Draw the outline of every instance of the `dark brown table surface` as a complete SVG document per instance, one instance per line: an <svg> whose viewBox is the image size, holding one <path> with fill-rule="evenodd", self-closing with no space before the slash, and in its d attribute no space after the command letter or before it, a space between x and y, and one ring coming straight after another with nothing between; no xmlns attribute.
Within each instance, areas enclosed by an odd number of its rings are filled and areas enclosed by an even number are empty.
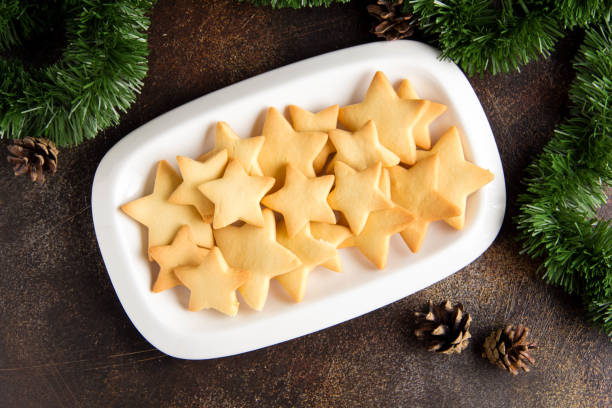
<svg viewBox="0 0 612 408"><path fill-rule="evenodd" d="M217 407L262 406L350 407L365 406L603 407L612 405L612 345L609 339L587 323L579 301L546 284L537 276L538 263L520 255L512 218L523 169L551 136L554 126L567 111L567 89L573 75L570 63L580 41L581 33L574 33L560 43L554 55L523 67L519 73L470 79L492 125L504 166L508 197L505 223L493 245L477 260L454 275L422 291L369 314L307 336L242 355L204 361L185 361L171 358L153 348L135 329L118 301L99 252L92 223L90 195L95 169L106 152L126 134L162 113L209 92L269 70L319 54L375 40L368 32L369 19L362 2L326 9L273 11L232 1L160 0L153 10L149 35L150 69L141 94L119 125L76 147L60 151L60 170L44 187L34 187L26 177L14 178L6 159L5 141L0 146L0 406L19 407L109 406ZM412 312L424 306L428 299L461 301L472 316L473 343L461 355L443 356L429 353L414 339ZM533 371L515 377L492 366L480 356L480 346L490 330L508 322L528 325L539 345Z"/></svg>

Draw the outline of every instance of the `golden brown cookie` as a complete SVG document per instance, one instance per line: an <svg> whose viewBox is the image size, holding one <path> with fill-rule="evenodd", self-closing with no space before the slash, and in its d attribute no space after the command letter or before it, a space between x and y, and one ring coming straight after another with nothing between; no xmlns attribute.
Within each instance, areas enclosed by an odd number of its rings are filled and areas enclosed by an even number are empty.
<svg viewBox="0 0 612 408"><path fill-rule="evenodd" d="M168 199L169 202L174 204L193 205L198 211L205 222L211 222L213 217L214 209L214 204L198 190L198 186L208 181L219 178L223 173L228 160L227 150L223 150L213 155L204 162L197 161L183 156L177 156L177 160L183 181L171 195Z"/></svg>
<svg viewBox="0 0 612 408"><path fill-rule="evenodd" d="M212 308L230 316L235 316L238 311L239 303L235 292L237 288L246 282L249 276L248 271L234 269L228 266L219 248L213 247L198 266L183 266L175 268L175 273L182 283L190 290L189 311L197 311Z"/></svg>
<svg viewBox="0 0 612 408"><path fill-rule="evenodd" d="M206 182L198 187L199 191L214 204L213 228L217 229L222 228L236 221L240 220L253 225L261 227L264 222L261 210L260 202L263 197L274 184L274 179L270 177L256 176L249 176L245 171L238 160L234 159L229 162L222 178Z"/></svg>
<svg viewBox="0 0 612 408"><path fill-rule="evenodd" d="M355 132L348 132L340 129L332 130L327 133L337 152L333 159L329 168L333 171L333 166L337 161L341 161L359 171L363 170L379 162L385 167L390 167L399 164L399 157L395 154L383 146L379 141L375 123L370 119L362 128Z"/></svg>
<svg viewBox="0 0 612 408"><path fill-rule="evenodd" d="M210 248L213 244L213 238L210 224L204 222L196 209L191 206L173 204L168 202L168 198L181 182L181 178L167 162L162 160L158 163L153 193L123 205L121 209L129 216L148 228L148 248L155 246L166 245L170 243L178 231L183 225L187 225L191 228L191 232L195 242L199 246Z"/></svg>
<svg viewBox="0 0 612 408"><path fill-rule="evenodd" d="M415 218L400 234L412 252L418 252L424 240L430 222L456 216L461 213L460 208L452 203L440 193L438 184L439 176L440 160L437 153L420 161L408 170L398 166L389 169L391 181L391 194L393 201L413 214Z"/></svg>
<svg viewBox="0 0 612 408"><path fill-rule="evenodd" d="M390 237L394 234L404 230L408 227L414 218L410 212L398 206L395 206L391 208L372 212L369 216L366 225L360 234L348 238L342 243L342 247L355 246L379 269L383 269L386 266L388 257Z"/></svg>
<svg viewBox="0 0 612 408"><path fill-rule="evenodd" d="M434 146L431 151L418 151L417 156L417 160L421 160L434 154L438 154L440 161L440 171L438 184L440 193L448 199L455 205L460 208L461 214L455 217L445 219L444 221L454 228L459 230L463 228L465 223L465 212L467 196L473 193L492 181L494 177L491 172L473 164L465 160L461 140L457 128L453 126L446 132Z"/></svg>
<svg viewBox="0 0 612 408"><path fill-rule="evenodd" d="M326 132L337 128L337 122L339 107L338 105L331 106L317 113L312 113L295 105L289 105L289 111L294 129L301 132ZM316 173L319 174L323 171L327 162L329 155L333 154L335 150L329 139L322 150L313 162L313 166Z"/></svg>
<svg viewBox="0 0 612 408"><path fill-rule="evenodd" d="M425 109L413 128L413 135L416 146L417 146L423 149L431 149L431 140L429 126L432 122L445 112L447 108L445 105L431 101L425 99ZM397 92L398 96L403 99L419 100L419 97L413 88L409 80L405 79L400 83Z"/></svg>
<svg viewBox="0 0 612 408"><path fill-rule="evenodd" d="M346 219L353 234L359 234L364 227L370 212L392 207L391 201L384 197L383 193L379 189L380 176L382 167L380 162L362 171L356 171L349 166L342 162L337 162L334 168L336 179L336 185L328 197L328 201L333 209L340 211Z"/></svg>
<svg viewBox="0 0 612 408"><path fill-rule="evenodd" d="M362 127L371 119L375 122L380 140L383 145L397 155L403 163L414 164L416 157L416 147L412 131L415 124L423 113L426 105L425 101L404 99L399 97L384 74L379 71L375 75L368 89L365 99L360 103L340 108L339 115L339 121L352 131L356 131Z"/></svg>
<svg viewBox="0 0 612 408"><path fill-rule="evenodd" d="M311 222L310 227L311 233L314 238L324 241L330 244L335 248L337 248L347 239L352 236L350 229L344 226L340 225L316 222ZM342 271L342 264L337 250L335 256L329 260L321 264L323 266L333 271L340 272Z"/></svg>
<svg viewBox="0 0 612 408"><path fill-rule="evenodd" d="M249 278L239 289L246 303L255 310L262 310L268 294L270 279L297 268L302 262L289 250L276 241L276 228L274 215L271 210L263 209L264 227L257 227L245 224L240 227L230 226L214 231L216 243L230 266L251 272Z"/></svg>
<svg viewBox="0 0 612 408"><path fill-rule="evenodd" d="M228 151L228 159L236 159L241 163L246 172L250 175L262 176L263 174L259 166L257 159L264 142L264 138L260 136L248 138L240 138L231 128L226 122L218 122L216 126L214 147L213 150L200 156L197 160L204 161L215 153L225 149Z"/></svg>
<svg viewBox="0 0 612 408"><path fill-rule="evenodd" d="M174 239L170 245L151 247L149 250L149 256L159 264L160 270L157 278L153 286L152 290L157 293L181 284L173 271L177 266L196 266L200 264L209 251L208 249L199 247L194 243L189 226L184 226L179 229Z"/></svg>
<svg viewBox="0 0 612 408"><path fill-rule="evenodd" d="M334 212L329 206L327 198L334 182L334 176L330 175L311 178L307 178L289 163L286 168L286 174L284 186L276 192L263 198L262 203L266 206L282 214L284 218L288 234L293 237L311 221L317 221L331 223L336 223L336 218Z"/></svg>
<svg viewBox="0 0 612 408"><path fill-rule="evenodd" d="M311 271L317 266L335 257L337 254L336 248L328 242L314 238L310 231L310 225L306 224L296 235L290 238L287 233L284 223L280 222L277 227L277 241L295 254L301 260L301 265L297 268L287 273L277 276L276 279L281 285L290 295L295 302L299 302L303 300L307 284L308 277Z"/></svg>
<svg viewBox="0 0 612 408"><path fill-rule="evenodd" d="M327 142L327 134L322 132L296 132L279 111L271 107L267 113L262 134L266 139L259 155L258 161L264 175L276 178L275 189L283 185L286 165L290 163L303 174L307 177L315 177L315 172L313 166L313 161L321 151Z"/></svg>

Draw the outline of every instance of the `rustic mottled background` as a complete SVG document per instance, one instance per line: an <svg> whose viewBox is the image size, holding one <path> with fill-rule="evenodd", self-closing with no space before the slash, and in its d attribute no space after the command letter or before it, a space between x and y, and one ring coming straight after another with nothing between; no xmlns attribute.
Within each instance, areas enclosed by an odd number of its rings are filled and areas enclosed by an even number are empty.
<svg viewBox="0 0 612 408"><path fill-rule="evenodd" d="M369 20L362 2L326 9L273 11L232 1L160 0L153 10L150 34L150 71L140 97L118 126L100 134L97 139L60 153L60 171L43 187L34 186L24 177L14 178L5 159L5 141L0 146L0 406L18 407L111 406L217 407L260 406L352 407L371 406L603 407L612 405L612 345L608 338L587 324L578 300L544 284L537 276L538 263L520 255L511 218L517 212L514 202L519 190L522 170L550 137L553 127L566 112L567 90L573 74L570 63L582 35L574 33L560 43L556 54L509 75L487 76L471 80L490 121L502 156L508 192L508 209L504 226L495 243L475 262L444 281L389 306L318 333L243 355L209 361L182 361L165 356L147 343L128 320L115 294L98 250L90 212L90 190L96 166L109 148L136 127L173 108L216 89L304 58L374 40L368 33ZM431 300L448 299L462 302L473 317L473 345L461 355L449 357L429 354L413 338L411 312ZM507 322L528 324L540 346L533 372L515 377L497 369L480 357L479 347L489 330Z"/></svg>

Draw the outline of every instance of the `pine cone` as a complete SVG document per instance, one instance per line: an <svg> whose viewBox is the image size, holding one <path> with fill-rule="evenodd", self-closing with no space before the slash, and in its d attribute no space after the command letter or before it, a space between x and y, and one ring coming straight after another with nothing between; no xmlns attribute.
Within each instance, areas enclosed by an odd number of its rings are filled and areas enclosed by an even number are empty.
<svg viewBox="0 0 612 408"><path fill-rule="evenodd" d="M57 168L58 150L53 142L42 138L24 137L26 138L13 140L12 144L8 146L9 155L7 157L8 161L13 165L14 174L18 176L28 172L32 181L42 185L45 181L45 177L44 172L56 173Z"/></svg>
<svg viewBox="0 0 612 408"><path fill-rule="evenodd" d="M514 329L514 325L508 325L503 329L500 328L491 332L484 342L482 356L486 358L492 363L503 369L508 371L517 376L519 368L526 372L530 371L527 362L533 364L534 360L529 351L537 348L536 344L526 341L530 329L520 324Z"/></svg>
<svg viewBox="0 0 612 408"><path fill-rule="evenodd" d="M416 322L415 334L418 339L424 341L428 350L445 354L461 353L468 345L471 337L469 330L471 319L469 314L463 312L463 305L459 302L453 307L449 301L443 302L435 307L430 299L427 312L415 312Z"/></svg>
<svg viewBox="0 0 612 408"><path fill-rule="evenodd" d="M371 4L366 7L369 14L376 18L377 22L373 24L371 31L376 36L390 40L400 39L410 37L413 33L417 25L417 20L413 18L413 14L402 14L401 6L404 0L377 0L375 4Z"/></svg>

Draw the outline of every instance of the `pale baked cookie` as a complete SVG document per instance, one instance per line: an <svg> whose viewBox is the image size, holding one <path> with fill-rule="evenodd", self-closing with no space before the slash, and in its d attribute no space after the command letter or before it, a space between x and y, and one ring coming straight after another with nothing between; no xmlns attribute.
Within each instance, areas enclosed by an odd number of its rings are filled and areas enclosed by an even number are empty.
<svg viewBox="0 0 612 408"><path fill-rule="evenodd" d="M277 276L276 279L289 294L296 303L302 301L305 293L309 274L315 267L330 259L334 258L337 254L336 248L328 242L314 238L311 233L309 224L306 224L295 236L290 238L287 233L284 223L280 222L277 226L277 241L290 250L300 259L301 265L297 268L287 273Z"/></svg>
<svg viewBox="0 0 612 408"><path fill-rule="evenodd" d="M262 203L266 206L282 214L284 218L289 237L293 237L311 221L317 221L331 223L336 223L336 218L334 212L329 206L327 198L334 182L334 176L330 175L311 178L306 177L298 170L290 164L287 164L285 182L283 187L276 192L263 198Z"/></svg>
<svg viewBox="0 0 612 408"><path fill-rule="evenodd" d="M179 266L196 266L200 264L209 251L208 249L199 247L194 243L189 226L181 227L170 245L151 247L149 250L150 257L157 262L160 268L157 278L153 286L152 290L157 293L181 284L180 280L176 276L173 270Z"/></svg>
<svg viewBox="0 0 612 408"><path fill-rule="evenodd" d="M337 128L337 124L339 105L334 105L324 109L317 113L312 113L295 105L288 106L293 125L295 131L308 132L326 132ZM313 162L313 166L316 173L319 174L323 171L327 162L329 155L333 154L335 150L329 139Z"/></svg>
<svg viewBox="0 0 612 408"><path fill-rule="evenodd" d="M230 226L213 231L216 243L230 266L250 272L249 278L239 289L246 303L255 310L262 310L268 294L270 279L300 267L301 261L289 250L276 241L276 228L274 215L271 210L263 209L264 227L257 227L246 224L240 227Z"/></svg>
<svg viewBox="0 0 612 408"><path fill-rule="evenodd" d="M446 105L427 100L425 100L426 104L423 113L414 125L413 130L413 135L416 146L425 149L431 149L431 140L429 126L432 122L445 112L447 108ZM398 96L403 99L419 100L420 99L409 80L405 79L400 84L397 91Z"/></svg>
<svg viewBox="0 0 612 408"><path fill-rule="evenodd" d="M205 222L211 222L213 218L214 208L214 204L198 190L198 186L205 182L219 178L224 172L228 159L228 153L225 149L213 155L204 162L197 161L183 156L177 156L177 160L183 181L171 195L168 199L169 203L188 205L193 205L198 211Z"/></svg>
<svg viewBox="0 0 612 408"><path fill-rule="evenodd" d="M385 75L379 71L375 75L369 87L364 100L360 103L340 108L339 115L339 121L352 131L358 130L370 120L375 122L381 143L398 156L403 163L414 164L416 157L416 147L412 131L413 127L425 110L426 101L403 99L399 97Z"/></svg>
<svg viewBox="0 0 612 408"><path fill-rule="evenodd" d="M434 154L438 154L440 160L439 191L455 205L459 207L461 212L458 216L444 219L444 221L454 228L459 230L463 228L465 223L465 212L467 196L473 193L492 181L494 177L491 172L465 160L461 140L457 128L453 126L446 132L434 146L431 151L417 151L417 160L421 160Z"/></svg>
<svg viewBox="0 0 612 408"><path fill-rule="evenodd" d="M364 227L370 212L392 207L391 201L387 199L379 189L380 176L382 167L380 162L362 171L356 171L349 166L342 162L337 162L334 168L336 179L336 185L328 197L328 201L333 209L340 211L346 219L353 234L359 234Z"/></svg>
<svg viewBox="0 0 612 408"><path fill-rule="evenodd" d="M390 237L408 227L414 217L410 212L398 206L394 206L393 208L371 212L369 216L366 225L360 234L350 237L343 243L343 247L352 246L356 246L378 269L382 269L386 266L388 258L389 246Z"/></svg>
<svg viewBox="0 0 612 408"><path fill-rule="evenodd" d="M337 152L330 164L329 168L333 171L333 166L337 161L341 161L347 164L356 170L361 171L379 162L385 167L390 167L399 164L399 157L394 153L386 148L380 143L375 123L370 120L360 129L355 132L349 132L339 129L328 131L329 138L333 144Z"/></svg>
<svg viewBox="0 0 612 408"><path fill-rule="evenodd" d="M238 160L248 174L261 176L263 174L257 160L260 151L264 142L264 138L260 136L248 138L240 138L231 128L226 122L221 121L217 123L215 131L215 140L213 150L200 156L197 160L204 161L215 153L225 149L228 151L228 158Z"/></svg>
<svg viewBox="0 0 612 408"><path fill-rule="evenodd" d="M245 171L238 160L234 159L229 162L222 178L206 182L198 187L199 191L214 204L213 229L222 228L238 220L260 227L264 225L260 202L263 197L274 184L274 179L270 177L256 176L249 176Z"/></svg>
<svg viewBox="0 0 612 408"><path fill-rule="evenodd" d="M258 159L259 163L264 175L276 178L275 189L283 185L285 173L285 166L290 163L303 174L308 177L315 177L315 172L313 166L313 161L321 151L327 142L327 134L322 132L296 132L279 111L274 108L270 108L267 113L262 134L266 138Z"/></svg>
<svg viewBox="0 0 612 408"><path fill-rule="evenodd" d="M238 311L239 303L235 292L237 288L246 282L249 275L248 271L234 269L228 266L219 248L213 247L198 266L183 266L175 268L175 273L182 283L190 290L189 311L197 311L212 308L230 316L235 316Z"/></svg>
<svg viewBox="0 0 612 408"><path fill-rule="evenodd" d="M337 248L352 235L349 228L341 225L332 224L317 222L311 222L310 225L311 235L315 238L326 242ZM321 265L333 271L340 272L342 271L342 265L340 257L337 251L334 257L323 263Z"/></svg>
<svg viewBox="0 0 612 408"><path fill-rule="evenodd" d="M129 216L148 228L148 248L155 246L166 245L170 243L182 225L190 226L193 238L198 246L210 248L213 244L213 238L210 224L204 222L196 209L191 206L172 204L167 201L168 197L181 184L181 179L175 171L166 161L162 160L158 163L153 193L123 205L121 209Z"/></svg>
<svg viewBox="0 0 612 408"><path fill-rule="evenodd" d="M413 214L415 218L400 234L412 252L418 252L424 240L430 222L459 215L461 211L459 207L455 205L440 193L438 183L439 178L440 160L437 153L420 161L408 170L398 166L389 169L391 181L391 194L393 201Z"/></svg>

